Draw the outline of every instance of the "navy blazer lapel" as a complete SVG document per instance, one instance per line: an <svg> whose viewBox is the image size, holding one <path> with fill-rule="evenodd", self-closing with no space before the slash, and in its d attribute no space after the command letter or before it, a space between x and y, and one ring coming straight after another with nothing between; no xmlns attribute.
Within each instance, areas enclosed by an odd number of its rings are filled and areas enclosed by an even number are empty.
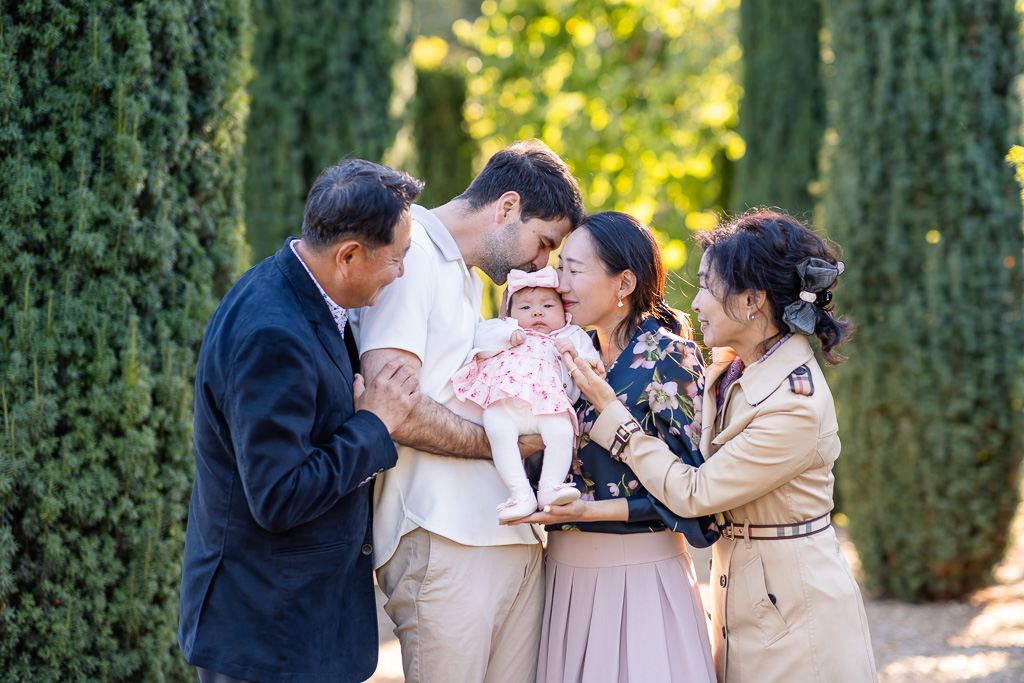
<svg viewBox="0 0 1024 683"><path fill-rule="evenodd" d="M297 299L304 316L309 320L313 327L315 335L335 365L343 375L350 386L353 381L353 371L345 344L327 305L306 269L292 251L290 242L293 238L288 238L284 246L275 256L277 265L289 282Z"/></svg>

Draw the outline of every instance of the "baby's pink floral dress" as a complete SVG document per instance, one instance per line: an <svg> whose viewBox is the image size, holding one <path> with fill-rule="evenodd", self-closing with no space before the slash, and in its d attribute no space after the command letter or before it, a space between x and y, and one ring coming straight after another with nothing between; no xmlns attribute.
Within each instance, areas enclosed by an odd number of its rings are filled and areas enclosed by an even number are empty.
<svg viewBox="0 0 1024 683"><path fill-rule="evenodd" d="M560 355L555 348L555 336L525 329L526 339L524 343L506 350L491 358L480 361L475 357L454 375L452 381L457 397L461 400L470 400L485 408L498 401L513 398L518 398L528 403L535 415L552 414L567 412L574 414L573 408L565 389Z"/></svg>

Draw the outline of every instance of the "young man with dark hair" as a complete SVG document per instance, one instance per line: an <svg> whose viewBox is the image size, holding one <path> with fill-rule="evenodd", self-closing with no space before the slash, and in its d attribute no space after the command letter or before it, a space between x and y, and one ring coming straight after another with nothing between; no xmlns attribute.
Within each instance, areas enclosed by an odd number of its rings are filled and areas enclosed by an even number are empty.
<svg viewBox="0 0 1024 683"><path fill-rule="evenodd" d="M417 370L423 397L392 436L399 445L398 466L378 479L375 492L375 563L379 585L389 598L385 609L396 624L407 681L488 681L514 683L534 680L543 604L543 570L539 531L529 526L498 526L496 507L507 498L507 490L492 464L478 405L457 401L450 379L469 355L477 322L481 320L482 281L470 267L479 268L498 284L505 282L510 269L533 270L545 266L550 254L582 219L584 211L578 186L566 164L539 140L520 141L495 154L464 194L433 210L412 206L412 245L405 259L405 276L383 294L377 306L355 312L353 322L367 373L400 359ZM543 448L537 434L520 439L524 454Z"/></svg>
<svg viewBox="0 0 1024 683"><path fill-rule="evenodd" d="M248 681L363 681L375 671L378 646L371 555L368 483L397 461L391 437L420 399L415 368L398 358L361 377L346 309L372 305L388 285L403 274L403 259L410 243L410 207L424 185L407 174L361 160L350 160L323 171L308 195L301 239L289 238L278 253L250 269L228 292L211 319L202 343L196 378L194 432L196 471L185 542L178 641L187 661L197 667L201 683Z"/></svg>

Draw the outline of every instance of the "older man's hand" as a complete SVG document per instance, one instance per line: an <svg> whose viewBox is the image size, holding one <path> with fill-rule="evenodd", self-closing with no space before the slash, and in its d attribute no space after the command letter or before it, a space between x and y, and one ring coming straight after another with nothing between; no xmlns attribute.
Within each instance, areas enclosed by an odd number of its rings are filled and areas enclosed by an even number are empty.
<svg viewBox="0 0 1024 683"><path fill-rule="evenodd" d="M368 386L362 374L355 374L353 390L355 409L371 411L380 418L390 433L394 432L405 420L413 408L419 403L421 396L419 389L418 374L414 368L401 359L393 359L384 365L381 369L370 381Z"/></svg>

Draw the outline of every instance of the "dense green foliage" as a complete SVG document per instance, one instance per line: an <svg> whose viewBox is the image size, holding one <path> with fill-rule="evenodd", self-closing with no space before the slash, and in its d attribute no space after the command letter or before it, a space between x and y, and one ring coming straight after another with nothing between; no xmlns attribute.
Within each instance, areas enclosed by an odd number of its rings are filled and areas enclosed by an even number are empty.
<svg viewBox="0 0 1024 683"><path fill-rule="evenodd" d="M192 473L191 410L196 354L205 323L242 261L241 186L242 125L246 109L248 5L244 0L101 2L36 0L0 4L0 386L0 681L194 680L175 644L181 557Z"/></svg>
<svg viewBox="0 0 1024 683"><path fill-rule="evenodd" d="M851 533L869 580L902 599L919 600L960 596L980 585L1004 552L1009 528L1018 500L1018 473L1024 449L1024 265L1021 198L1005 156L1020 133L1020 102L1013 81L1022 70L1018 13L1012 0L872 0L829 0L825 11L836 75L828 81L832 134L825 223L832 237L845 246L848 268L838 288L837 306L851 312L859 327L849 362L835 374L844 448L839 463Z"/></svg>
<svg viewBox="0 0 1024 683"><path fill-rule="evenodd" d="M429 179L417 203L430 208L442 205L463 192L473 179L476 146L468 132L463 113L466 102L466 80L458 68L442 58L448 48L442 39L419 41L413 52L416 65L416 95L411 104L412 138L414 142L414 151L407 167L417 177ZM435 59L427 54L432 52L436 53ZM416 60L416 54L425 55Z"/></svg>
<svg viewBox="0 0 1024 683"><path fill-rule="evenodd" d="M345 158L358 157L381 163L385 150L393 143L400 121L395 114L396 64L402 62L407 46L408 0L319 0L297 3L254 0L253 21L256 31L253 50L254 77L250 86L251 106L245 151L247 168L245 188L246 223L254 255L258 260L279 250L286 236L300 234L305 196L319 171Z"/></svg>
<svg viewBox="0 0 1024 683"><path fill-rule="evenodd" d="M741 51L736 40L737 0L713 4L699 0L521 0L483 1L483 15L473 23L457 21L454 33L478 54L468 60L470 99L466 109L472 135L481 142L484 158L514 139L539 136L574 168L589 210L617 209L631 213L673 239L665 239L670 268L682 266L688 233L715 223L714 210L729 206L727 160L741 157L744 145L734 129L740 90L736 76Z"/></svg>
<svg viewBox="0 0 1024 683"><path fill-rule="evenodd" d="M819 44L822 16L821 0L772 0L768 2L742 2L740 6L740 41L743 52L743 95L739 109L739 132L746 144L746 154L738 161L733 206L741 211L754 206L774 206L808 219L815 203L809 187L817 178L817 160L825 125L824 88L820 71Z"/></svg>

